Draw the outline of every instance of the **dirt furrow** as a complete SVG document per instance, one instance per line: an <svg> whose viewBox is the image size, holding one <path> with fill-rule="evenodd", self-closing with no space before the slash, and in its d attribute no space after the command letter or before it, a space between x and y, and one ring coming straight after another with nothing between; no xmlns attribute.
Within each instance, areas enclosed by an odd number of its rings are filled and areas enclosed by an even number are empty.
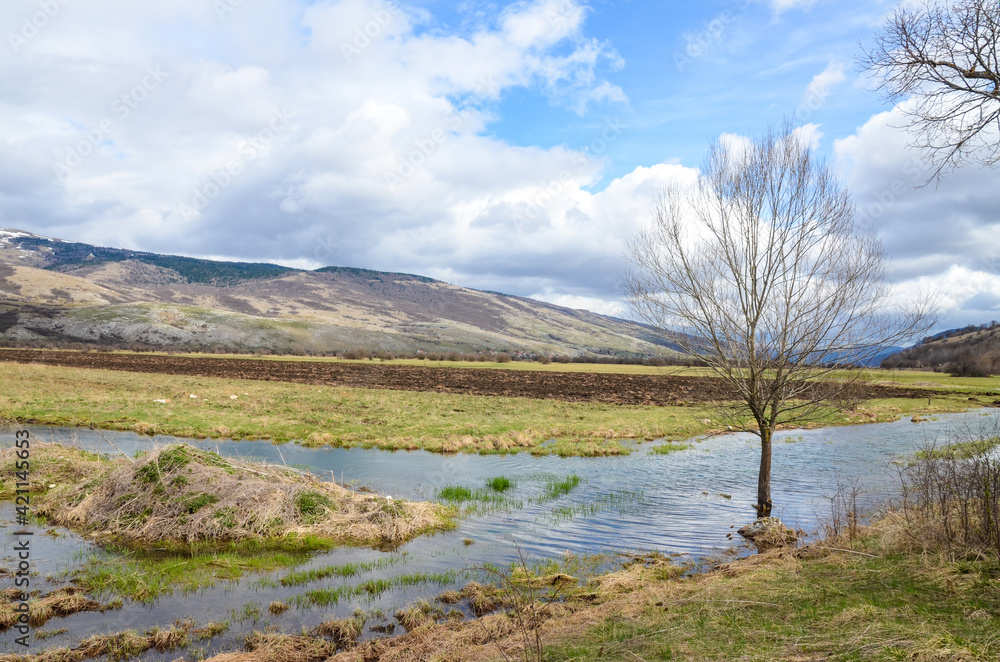
<svg viewBox="0 0 1000 662"><path fill-rule="evenodd" d="M708 377L535 371L496 369L408 366L376 363L351 363L153 355L35 350L0 350L0 360L4 361L135 372L315 384L361 388L458 393L487 396L506 396L630 405L666 405L707 402L731 399L736 395L721 379ZM925 398L940 392L920 389L865 385L863 396L880 398L889 397Z"/></svg>

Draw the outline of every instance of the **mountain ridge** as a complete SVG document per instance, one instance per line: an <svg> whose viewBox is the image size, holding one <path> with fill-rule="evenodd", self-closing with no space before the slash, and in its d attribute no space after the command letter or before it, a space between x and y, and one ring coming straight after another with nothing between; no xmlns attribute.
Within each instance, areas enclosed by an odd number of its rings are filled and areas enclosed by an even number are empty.
<svg viewBox="0 0 1000 662"><path fill-rule="evenodd" d="M931 370L937 372L947 372L958 377L983 377L1000 374L1000 324L995 321L989 324L967 326L962 328L946 330L924 338L920 343L890 356L881 362L881 368L907 368Z"/></svg>
<svg viewBox="0 0 1000 662"><path fill-rule="evenodd" d="M331 266L311 271L264 263L219 261L105 247L44 237L16 229L0 231L0 341L16 344L80 342L106 346L138 345L155 348L221 348L301 352L335 352L358 348L374 351L520 351L549 354L643 356L674 354L663 337L653 327L521 297L464 288L420 275Z"/></svg>

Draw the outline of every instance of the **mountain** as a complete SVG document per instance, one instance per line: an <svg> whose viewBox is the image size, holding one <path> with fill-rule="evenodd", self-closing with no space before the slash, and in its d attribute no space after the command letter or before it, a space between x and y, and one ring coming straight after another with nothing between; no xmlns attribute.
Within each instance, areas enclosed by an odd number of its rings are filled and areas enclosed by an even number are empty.
<svg viewBox="0 0 1000 662"><path fill-rule="evenodd" d="M0 341L16 344L80 342L112 347L198 348L322 352L342 351L357 348L402 352L429 351L522 351L553 354L669 355L674 353L653 327L520 297L463 288L422 276L335 266L309 271L268 264L218 261L96 246L44 237L16 230L0 230Z"/></svg>
<svg viewBox="0 0 1000 662"><path fill-rule="evenodd" d="M881 362L882 368L915 368L950 373L956 376L983 377L1000 373L1000 324L994 322L987 325L973 325L959 329L948 330L923 339L921 343L888 357Z"/></svg>

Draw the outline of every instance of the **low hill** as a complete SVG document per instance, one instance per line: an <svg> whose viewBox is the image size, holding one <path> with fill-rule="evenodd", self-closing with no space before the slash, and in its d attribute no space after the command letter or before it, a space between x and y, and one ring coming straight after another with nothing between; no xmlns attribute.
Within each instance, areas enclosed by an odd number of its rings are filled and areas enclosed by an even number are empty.
<svg viewBox="0 0 1000 662"><path fill-rule="evenodd" d="M1000 324L994 322L988 325L972 326L947 331L924 338L920 344L892 355L882 361L881 366L888 369L909 368L947 372L956 376L981 377L1000 374Z"/></svg>
<svg viewBox="0 0 1000 662"><path fill-rule="evenodd" d="M16 230L0 230L0 343L24 345L61 345L80 343L110 347L140 347L325 353L360 348L372 351L521 351L547 354L641 356L673 354L664 339L650 327L581 310L574 310L526 298L463 288L422 276L345 267L328 267L311 272L270 264L217 261L96 246L50 238Z"/></svg>

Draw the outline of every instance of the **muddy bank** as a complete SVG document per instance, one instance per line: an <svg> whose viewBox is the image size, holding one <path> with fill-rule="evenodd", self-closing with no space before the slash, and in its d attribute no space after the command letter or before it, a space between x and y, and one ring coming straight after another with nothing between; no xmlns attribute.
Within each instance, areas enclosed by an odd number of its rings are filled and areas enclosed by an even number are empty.
<svg viewBox="0 0 1000 662"><path fill-rule="evenodd" d="M637 375L409 366L374 363L358 364L308 361L213 358L34 350L5 350L0 350L0 361L137 372L313 384L360 388L456 393L489 396L506 396L626 405L669 405L734 400L738 395L719 378L660 375ZM865 384L859 386L858 398L920 398L952 392Z"/></svg>

